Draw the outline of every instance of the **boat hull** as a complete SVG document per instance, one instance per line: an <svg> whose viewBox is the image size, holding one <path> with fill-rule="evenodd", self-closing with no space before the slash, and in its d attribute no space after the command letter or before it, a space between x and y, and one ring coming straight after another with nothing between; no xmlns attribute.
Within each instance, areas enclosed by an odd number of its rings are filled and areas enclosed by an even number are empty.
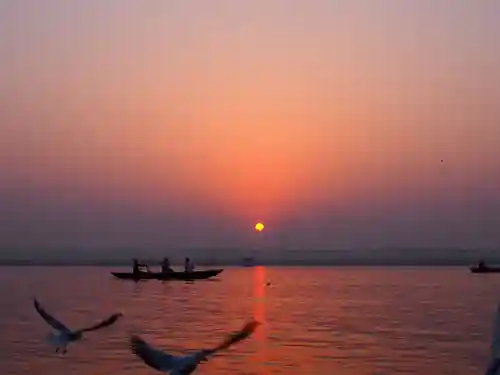
<svg viewBox="0 0 500 375"><path fill-rule="evenodd" d="M500 267L495 267L479 268L475 266L474 267L470 267L470 271L473 273L500 273Z"/></svg>
<svg viewBox="0 0 500 375"><path fill-rule="evenodd" d="M181 280L186 281L207 279L216 276L221 273L224 269L215 269L213 270L208 270L188 272L170 272L166 273L158 272L142 272L135 274L131 272L111 272L112 275L119 279L126 280L132 280L136 281L141 280L149 280L153 279L158 280Z"/></svg>

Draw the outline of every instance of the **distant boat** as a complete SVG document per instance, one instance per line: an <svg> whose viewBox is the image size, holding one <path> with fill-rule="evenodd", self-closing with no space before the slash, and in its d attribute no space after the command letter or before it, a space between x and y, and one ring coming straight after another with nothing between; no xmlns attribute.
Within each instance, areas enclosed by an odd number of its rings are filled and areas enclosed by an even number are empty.
<svg viewBox="0 0 500 375"><path fill-rule="evenodd" d="M500 267L491 267L489 266L479 267L476 265L470 267L470 271L473 273L500 273Z"/></svg>
<svg viewBox="0 0 500 375"><path fill-rule="evenodd" d="M253 267L255 264L254 258L252 257L244 257L243 260L243 266L246 267Z"/></svg>
<svg viewBox="0 0 500 375"><path fill-rule="evenodd" d="M473 273L500 273L500 267L495 267L487 266L483 260L482 260L477 263L479 264L470 267L470 271Z"/></svg>
<svg viewBox="0 0 500 375"><path fill-rule="evenodd" d="M224 269L214 269L212 270L208 270L188 272L180 271L182 272L165 272L167 273L159 272L144 272L142 271L134 274L133 272L111 272L112 275L119 279L139 281L137 280L149 280L151 279L168 281L169 280L181 280L186 281L207 279L216 276L221 273Z"/></svg>

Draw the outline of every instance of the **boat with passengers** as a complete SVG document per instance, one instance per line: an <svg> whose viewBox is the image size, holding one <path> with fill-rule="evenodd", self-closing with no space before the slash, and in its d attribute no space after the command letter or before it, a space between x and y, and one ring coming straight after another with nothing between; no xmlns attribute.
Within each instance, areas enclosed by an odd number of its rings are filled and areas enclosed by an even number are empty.
<svg viewBox="0 0 500 375"><path fill-rule="evenodd" d="M224 270L221 269L195 270L195 264L187 257L185 258L184 267L184 271L176 271L171 268L169 257L165 257L162 262L161 267L161 272L152 272L146 264L141 264L137 259L133 258L133 267L132 272L110 272L113 276L119 279L136 281L153 279L160 280L182 280L187 281L208 279L216 276Z"/></svg>

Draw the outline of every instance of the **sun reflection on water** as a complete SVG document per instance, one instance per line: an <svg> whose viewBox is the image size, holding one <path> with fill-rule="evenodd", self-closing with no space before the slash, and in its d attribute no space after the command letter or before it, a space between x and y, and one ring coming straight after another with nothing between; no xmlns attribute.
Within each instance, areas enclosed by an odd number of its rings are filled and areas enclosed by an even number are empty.
<svg viewBox="0 0 500 375"><path fill-rule="evenodd" d="M265 374L265 364L267 356L267 327L265 313L265 304L266 302L265 297L266 287L265 266L256 266L254 269L254 286L253 290L254 298L254 319L261 324L255 333L256 347L256 357L258 365L259 374Z"/></svg>

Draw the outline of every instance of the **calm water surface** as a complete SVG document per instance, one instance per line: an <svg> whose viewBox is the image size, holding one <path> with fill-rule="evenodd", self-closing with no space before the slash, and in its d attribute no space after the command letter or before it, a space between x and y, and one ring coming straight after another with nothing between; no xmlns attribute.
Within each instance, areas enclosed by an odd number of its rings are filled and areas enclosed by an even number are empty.
<svg viewBox="0 0 500 375"><path fill-rule="evenodd" d="M460 268L228 268L218 277L219 281L204 281L195 283L146 281L135 283L113 279L106 267L2 267L0 271L0 333L0 374L70 375L151 374L155 373L131 354L127 346L129 333L138 333L155 345L176 352L217 344L226 332L238 329L248 319L255 318L264 323L253 337L199 367L196 373L209 375L292 374L321 375L406 374L439 375L482 374L486 365L493 317L500 295L500 275L473 275ZM31 298L35 294L47 310L71 327L77 328L92 323L117 310L126 315L117 325L101 331L88 333L84 341L69 347L66 357L59 356L44 340L49 328L33 309Z"/></svg>

